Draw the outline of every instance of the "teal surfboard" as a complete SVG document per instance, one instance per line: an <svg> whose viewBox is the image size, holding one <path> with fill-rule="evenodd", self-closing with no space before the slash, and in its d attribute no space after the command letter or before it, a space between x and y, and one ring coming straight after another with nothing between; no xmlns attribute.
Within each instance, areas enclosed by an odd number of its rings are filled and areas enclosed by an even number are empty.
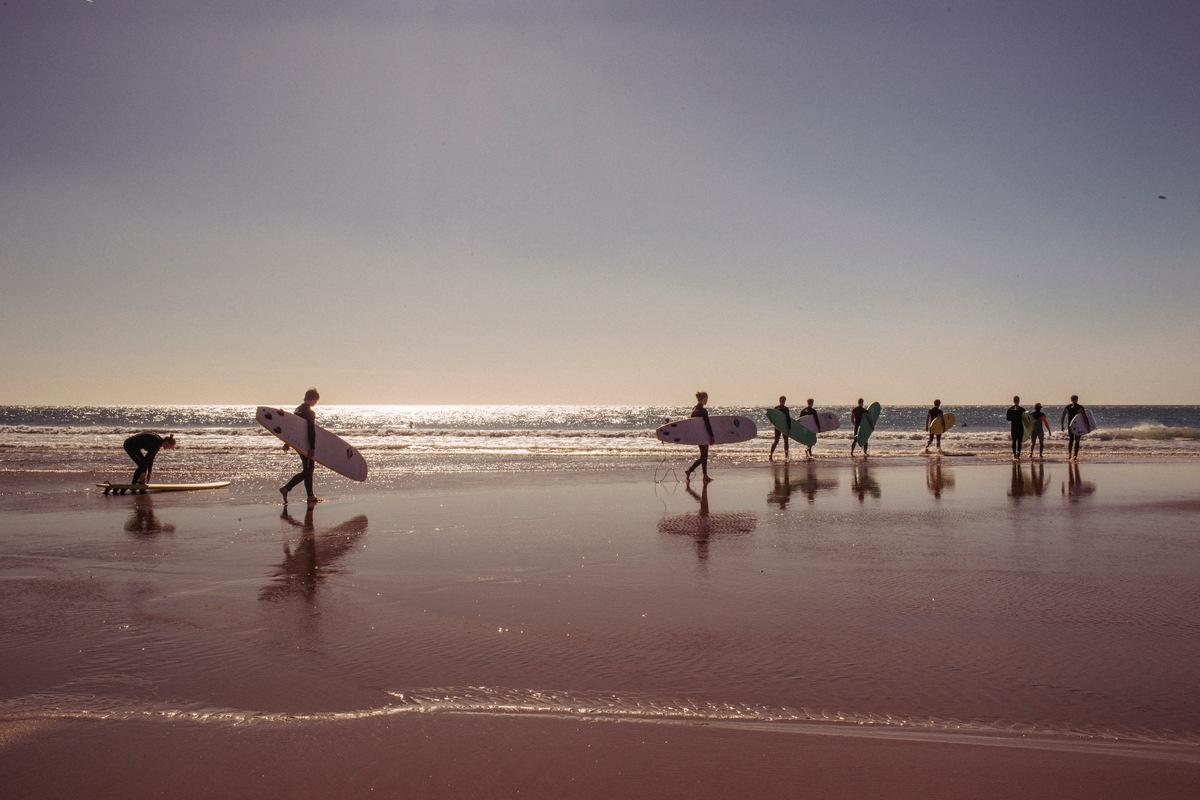
<svg viewBox="0 0 1200 800"><path fill-rule="evenodd" d="M765 411L768 419L775 428L791 438L807 447L811 447L816 444L817 440L816 434L799 423L794 417L789 428L786 415L773 407Z"/></svg>
<svg viewBox="0 0 1200 800"><path fill-rule="evenodd" d="M857 439L858 444L865 447L873 431L881 412L881 405L877 402L873 402L867 409L867 416L870 421L870 425L860 425L858 430Z"/></svg>

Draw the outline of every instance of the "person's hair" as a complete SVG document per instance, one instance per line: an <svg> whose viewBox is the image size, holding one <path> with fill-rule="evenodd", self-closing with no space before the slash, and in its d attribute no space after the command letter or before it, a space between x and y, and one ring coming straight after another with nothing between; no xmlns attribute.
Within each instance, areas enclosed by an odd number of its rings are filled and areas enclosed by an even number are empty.
<svg viewBox="0 0 1200 800"><path fill-rule="evenodd" d="M940 406L941 402L941 400L939 399L935 399L934 401L934 405L936 406Z"/></svg>
<svg viewBox="0 0 1200 800"><path fill-rule="evenodd" d="M1074 404L1074 402L1078 402L1078 396L1076 395L1071 395L1071 400Z"/></svg>
<svg viewBox="0 0 1200 800"><path fill-rule="evenodd" d="M1042 408L1042 404L1039 402L1035 404L1035 410L1039 410Z"/></svg>
<svg viewBox="0 0 1200 800"><path fill-rule="evenodd" d="M812 398L808 398L807 400L807 404L811 405L814 403L814 399Z"/></svg>
<svg viewBox="0 0 1200 800"><path fill-rule="evenodd" d="M779 400L781 404L786 402L786 396L780 396Z"/></svg>
<svg viewBox="0 0 1200 800"><path fill-rule="evenodd" d="M176 443L175 437L173 433L169 433L164 437L163 446L174 447Z"/></svg>
<svg viewBox="0 0 1200 800"><path fill-rule="evenodd" d="M1013 399L1014 404L1020 402L1020 397L1018 396L1014 396Z"/></svg>
<svg viewBox="0 0 1200 800"><path fill-rule="evenodd" d="M857 401L860 406L864 401L864 399L860 397Z"/></svg>
<svg viewBox="0 0 1200 800"><path fill-rule="evenodd" d="M304 401L307 402L311 400L319 400L320 396L318 391L314 388L309 388L305 393L304 397Z"/></svg>
<svg viewBox="0 0 1200 800"><path fill-rule="evenodd" d="M708 398L708 393L705 391L697 391L695 395L697 401Z"/></svg>

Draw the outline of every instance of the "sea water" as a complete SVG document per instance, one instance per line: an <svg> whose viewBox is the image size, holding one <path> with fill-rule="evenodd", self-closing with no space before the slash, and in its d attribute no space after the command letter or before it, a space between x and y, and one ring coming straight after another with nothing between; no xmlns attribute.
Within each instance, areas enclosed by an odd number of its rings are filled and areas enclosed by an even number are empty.
<svg viewBox="0 0 1200 800"><path fill-rule="evenodd" d="M689 415L690 407L634 405L596 406L558 405L367 405L317 407L319 424L360 448L376 476L390 474L516 470L605 469L691 457L694 448L664 444L654 438L655 427ZM121 445L125 437L145 430L176 434L180 448L170 455L174 470L195 478L278 474L280 442L256 423L253 405L160 405L156 406L0 406L0 471L87 472L125 466ZM1200 405L1160 405L1156 406L1091 406L1100 427L1084 439L1085 456L1110 460L1200 456ZM956 426L941 438L946 455L989 459L1009 457L1009 435L1004 406L947 407L957 417ZM886 458L920 457L926 443L926 406L885 406L871 440L871 455ZM715 447L712 456L737 461L764 458L774 433L762 407L735 406L710 408L710 413L748 416L758 424L759 436L750 442ZM813 455L823 458L848 456L852 429L849 407L837 408L841 428L821 435ZM1047 455L1065 452L1066 436L1059 432L1061 409L1048 409L1052 433L1046 444Z"/></svg>

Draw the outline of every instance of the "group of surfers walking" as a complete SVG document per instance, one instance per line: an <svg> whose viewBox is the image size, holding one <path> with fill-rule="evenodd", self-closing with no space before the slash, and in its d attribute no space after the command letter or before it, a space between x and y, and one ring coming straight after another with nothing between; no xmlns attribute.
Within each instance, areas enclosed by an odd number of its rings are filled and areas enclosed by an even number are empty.
<svg viewBox="0 0 1200 800"><path fill-rule="evenodd" d="M1021 459L1023 442L1026 437L1026 410L1020 406L1020 396L1013 396L1013 406L1006 411L1006 419L1011 425L1011 445L1014 458ZM1070 422L1086 410L1078 402L1078 395L1072 395L1070 404L1065 407L1060 418L1060 429L1068 432L1068 460L1077 460L1081 437L1070 426ZM1029 450L1030 458L1036 443L1039 457L1043 456L1045 435L1050 429L1049 417L1042 411L1042 403L1036 403L1033 411L1027 414L1033 424ZM923 453L929 453L936 440L936 449L941 452L942 425L935 425L944 415L940 399L935 399L926 416L925 429L929 436ZM859 435L864 425L873 431L875 424L864 405L864 398L859 398L851 413L854 431L851 440L850 456L854 455L859 442ZM711 480L708 474L708 445L699 445L699 456L684 472L689 482L695 470L700 469L704 480ZM707 392L701 391L695 394L697 402L690 416L703 418L706 429L711 439L713 432L706 407L709 399ZM790 437L777 427L769 455L771 461L781 440L784 446L784 457L788 459ZM813 416L817 432L821 430L820 416L812 398L808 398L804 409L799 412L798 418ZM792 419L786 396L780 396L779 403L773 409L783 414L790 432ZM867 457L869 438L864 438L862 442L863 455ZM812 457L812 445L806 445L806 457Z"/></svg>

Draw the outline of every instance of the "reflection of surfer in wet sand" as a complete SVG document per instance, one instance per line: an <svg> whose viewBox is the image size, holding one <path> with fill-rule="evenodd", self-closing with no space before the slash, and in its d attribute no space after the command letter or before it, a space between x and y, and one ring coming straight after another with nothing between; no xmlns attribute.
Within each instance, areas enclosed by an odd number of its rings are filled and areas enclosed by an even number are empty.
<svg viewBox="0 0 1200 800"><path fill-rule="evenodd" d="M703 484L699 495L690 485L686 485L686 492L699 502L698 512L674 515L663 519L657 524L659 532L668 534L689 536L695 541L698 559L703 562L708 558L711 541L716 538L732 534L745 534L753 531L756 525L756 518L747 512L709 513L708 484Z"/></svg>
<svg viewBox="0 0 1200 800"><path fill-rule="evenodd" d="M1068 481L1063 487L1062 492L1074 501L1090 495L1096 491L1096 485L1092 482L1083 482L1080 476L1079 465L1076 461L1068 466Z"/></svg>
<svg viewBox="0 0 1200 800"><path fill-rule="evenodd" d="M1042 496L1047 486L1044 464L1031 464L1028 483L1026 480L1020 463L1014 461L1012 465L1012 471L1009 496L1016 498L1027 496Z"/></svg>
<svg viewBox="0 0 1200 800"><path fill-rule="evenodd" d="M331 576L338 574L337 563L352 550L366 530L368 521L366 515L360 515L319 534L315 532L314 509L309 506L302 521L295 520L285 509L280 518L301 531L299 541L293 545L284 540L284 561L271 573L272 583L260 590L259 599L265 601L276 601L295 594L311 604L315 599L317 587Z"/></svg>
<svg viewBox="0 0 1200 800"><path fill-rule="evenodd" d="M870 470L866 463L856 461L853 471L852 492L856 494L861 504L865 500L865 496L869 494L876 499L881 498L881 489L877 481L870 476Z"/></svg>
<svg viewBox="0 0 1200 800"><path fill-rule="evenodd" d="M153 508L153 496L149 494L137 494L134 499L134 510L124 527L127 532L151 535L162 532L173 533L176 527L172 524L163 524L158 521Z"/></svg>
<svg viewBox="0 0 1200 800"><path fill-rule="evenodd" d="M944 469L940 460L931 460L927 466L927 486L933 494L936 499L940 499L944 490L955 487L955 479L953 471L948 468Z"/></svg>

